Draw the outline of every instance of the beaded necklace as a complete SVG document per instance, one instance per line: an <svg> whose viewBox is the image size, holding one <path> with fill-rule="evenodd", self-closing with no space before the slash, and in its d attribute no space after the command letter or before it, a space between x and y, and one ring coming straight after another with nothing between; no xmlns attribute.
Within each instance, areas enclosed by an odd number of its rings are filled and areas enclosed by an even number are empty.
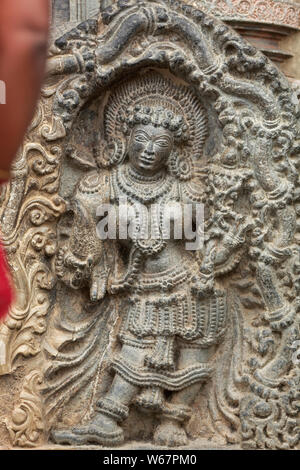
<svg viewBox="0 0 300 470"><path fill-rule="evenodd" d="M122 165L115 171L114 171L112 176L115 195L118 194L120 189L133 203L137 201L143 204L149 204L154 202L164 195L169 193L174 183L174 182L170 176L164 172L160 172L153 176L149 177L138 174L132 167Z"/></svg>

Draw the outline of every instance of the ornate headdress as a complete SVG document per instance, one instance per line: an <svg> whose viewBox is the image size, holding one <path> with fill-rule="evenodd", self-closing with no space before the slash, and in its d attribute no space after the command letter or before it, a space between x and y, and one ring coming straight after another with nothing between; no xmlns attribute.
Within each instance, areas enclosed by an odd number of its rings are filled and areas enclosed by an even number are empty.
<svg viewBox="0 0 300 470"><path fill-rule="evenodd" d="M111 93L104 111L104 125L105 139L109 147L114 147L113 155L107 156L102 153L102 164L117 164L122 162L126 152L126 137L130 132L131 128L138 124L150 124L165 127L173 133L175 142L189 147L189 156L194 161L200 158L207 133L207 120L205 110L199 100L189 88L183 85L177 85L157 72L149 72L143 75L126 80Z"/></svg>

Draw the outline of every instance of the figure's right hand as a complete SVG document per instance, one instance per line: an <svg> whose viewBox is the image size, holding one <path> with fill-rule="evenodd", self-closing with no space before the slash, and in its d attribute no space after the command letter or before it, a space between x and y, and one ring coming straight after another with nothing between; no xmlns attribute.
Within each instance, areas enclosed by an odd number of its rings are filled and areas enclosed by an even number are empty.
<svg viewBox="0 0 300 470"><path fill-rule="evenodd" d="M90 293L90 297L92 302L97 302L103 299L106 293L107 289L107 281L106 277L103 272L103 267L99 266L96 266L93 271L92 275L92 279Z"/></svg>
<svg viewBox="0 0 300 470"><path fill-rule="evenodd" d="M81 260L75 256L75 255L68 251L67 251L64 258L64 262L65 266L75 268L78 270L82 270L83 271L87 268L91 267L92 260L90 258L83 260Z"/></svg>
<svg viewBox="0 0 300 470"><path fill-rule="evenodd" d="M81 287L83 280L89 277L92 265L92 259L88 258L84 260L82 260L77 257L66 247L62 247L59 251L56 258L56 273L59 278L64 282L74 288L77 289Z"/></svg>

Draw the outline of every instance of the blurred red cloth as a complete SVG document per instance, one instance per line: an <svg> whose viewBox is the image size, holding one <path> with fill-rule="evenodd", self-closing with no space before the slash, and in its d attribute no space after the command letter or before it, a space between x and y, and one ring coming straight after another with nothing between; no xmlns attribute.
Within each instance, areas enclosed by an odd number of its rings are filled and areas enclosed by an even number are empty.
<svg viewBox="0 0 300 470"><path fill-rule="evenodd" d="M0 319L3 319L7 315L8 311L13 299L13 293L10 275L8 266L4 250L0 240Z"/></svg>

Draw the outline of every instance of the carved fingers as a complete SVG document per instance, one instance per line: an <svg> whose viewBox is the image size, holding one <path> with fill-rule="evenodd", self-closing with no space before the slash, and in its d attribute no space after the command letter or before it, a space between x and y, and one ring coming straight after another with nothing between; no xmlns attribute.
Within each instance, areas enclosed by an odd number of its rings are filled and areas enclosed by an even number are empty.
<svg viewBox="0 0 300 470"><path fill-rule="evenodd" d="M81 260L79 259L74 255L70 252L67 252L65 256L65 258L64 263L66 267L70 267L75 268L80 270L84 270L87 266L90 266L90 259Z"/></svg>
<svg viewBox="0 0 300 470"><path fill-rule="evenodd" d="M105 272L103 272L103 266L99 265L94 268L91 279L90 297L92 302L97 302L103 299L106 293L107 289L107 278Z"/></svg>
<svg viewBox="0 0 300 470"><path fill-rule="evenodd" d="M56 272L58 277L64 282L72 287L72 288L77 289L81 287L84 280L88 278L92 267L92 258L88 257L85 259L80 259L71 252L68 247L64 247L59 250L56 261Z"/></svg>

